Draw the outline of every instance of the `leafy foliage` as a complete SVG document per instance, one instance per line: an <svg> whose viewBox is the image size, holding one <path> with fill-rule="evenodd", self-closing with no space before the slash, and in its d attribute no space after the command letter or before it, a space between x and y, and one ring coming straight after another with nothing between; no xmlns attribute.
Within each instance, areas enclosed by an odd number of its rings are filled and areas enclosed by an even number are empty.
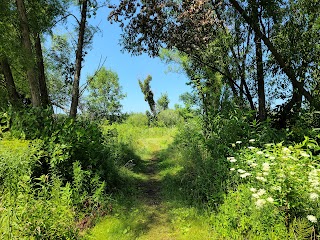
<svg viewBox="0 0 320 240"><path fill-rule="evenodd" d="M110 121L115 121L120 117L121 111L122 106L120 102L126 95L122 93L121 87L119 84L119 80L118 76L114 71L108 70L103 66L96 75L88 77L88 95L85 100L85 104L87 107L87 111L91 118L95 119L99 119L104 118Z"/></svg>
<svg viewBox="0 0 320 240"><path fill-rule="evenodd" d="M110 132L103 135L98 125L87 121L76 121L66 118L52 119L49 113L42 112L43 118L36 117L31 112L21 113L11 114L1 113L1 121L2 137L10 139L14 136L35 140L0 140L0 191L4 194L0 202L1 236L10 237L28 238L33 237L41 239L66 238L72 239L77 238L79 230L90 226L92 220L109 212L110 199L109 194L117 188L121 187L122 181L116 170L133 153L117 142L117 135Z"/></svg>
<svg viewBox="0 0 320 240"><path fill-rule="evenodd" d="M169 104L170 100L169 101L168 95L166 92L165 94L161 94L160 98L157 101L157 107L158 112L160 112L164 110L167 110L169 108Z"/></svg>

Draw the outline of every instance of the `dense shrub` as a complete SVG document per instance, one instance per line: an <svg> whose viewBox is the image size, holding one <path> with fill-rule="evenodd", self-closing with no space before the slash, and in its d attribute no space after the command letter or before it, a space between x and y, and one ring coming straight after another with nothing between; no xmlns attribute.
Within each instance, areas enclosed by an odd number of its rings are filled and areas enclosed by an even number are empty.
<svg viewBox="0 0 320 240"><path fill-rule="evenodd" d="M316 128L317 116L306 121L307 115L301 115L294 125L286 129L273 129L270 119L263 123L256 122L251 114L234 109L227 114L222 112L211 117L211 121L209 126L200 119L189 120L185 125L180 128L172 147L178 150L179 162L182 167L175 183L180 185L181 196L190 203L206 208L212 213L211 223L218 238L225 239L294 239L315 238L319 232L319 226L318 222L320 209L318 202L320 193L319 144L319 136ZM313 135L313 139L303 136L307 134ZM303 125L303 121L310 123L309 127ZM205 126L207 131L203 131Z"/></svg>
<svg viewBox="0 0 320 240"><path fill-rule="evenodd" d="M0 141L0 190L1 194L0 205L0 233L1 239L28 239L32 238L39 239L71 239L78 235L75 226L75 213L72 207L72 191L70 183L63 186L62 182L57 178L53 178L49 179L48 175L43 175L39 178L32 178L32 174L33 170L38 163L38 152L42 151L38 141L34 142L15 140L8 141Z"/></svg>
<svg viewBox="0 0 320 240"><path fill-rule="evenodd" d="M118 136L110 130L103 135L98 124L84 120L73 121L75 120L63 117L54 119L47 111L37 117L28 112L24 113L1 113L1 122L2 136L8 140L0 140L0 190L2 194L0 201L0 212L1 224L0 236L5 238L68 239L76 238L78 234L78 228L86 227L91 220L89 219L108 212L109 199L108 194L118 187L121 182L118 175L116 166L122 159L131 154L130 150L123 152L123 148L118 142ZM36 139L34 140L22 140L24 139ZM19 136L20 140L14 138ZM83 223L81 219L86 219ZM79 222L78 227L75 222Z"/></svg>
<svg viewBox="0 0 320 240"><path fill-rule="evenodd" d="M126 120L125 123L129 124L133 126L140 127L144 126L148 126L148 118L145 114L141 113L133 113L129 115Z"/></svg>
<svg viewBox="0 0 320 240"><path fill-rule="evenodd" d="M182 123L183 121L183 119L177 110L169 109L168 109L160 112L157 116L158 126L167 127L172 127L177 126L177 125Z"/></svg>
<svg viewBox="0 0 320 240"><path fill-rule="evenodd" d="M234 156L229 157L227 161L231 166L230 171L234 173L233 182L237 185L244 185L245 188L251 191L251 200L257 210L261 210L263 215L263 210L268 204L276 207L281 215L285 216L284 224L289 228L296 219L307 222L309 221L308 228L316 232L320 231L316 220L320 218L320 208L318 203L320 192L320 169L318 163L320 159L318 153L320 148L316 141L306 138L302 143L283 147L283 143L273 144L267 144L262 148L258 148L251 146L240 151ZM255 142L253 138L250 145L254 145ZM310 236L314 233L309 231Z"/></svg>

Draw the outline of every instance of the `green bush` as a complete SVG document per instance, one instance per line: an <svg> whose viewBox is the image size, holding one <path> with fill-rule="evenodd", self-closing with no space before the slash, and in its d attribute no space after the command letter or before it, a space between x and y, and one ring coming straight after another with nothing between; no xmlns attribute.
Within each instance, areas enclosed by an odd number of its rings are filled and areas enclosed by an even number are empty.
<svg viewBox="0 0 320 240"><path fill-rule="evenodd" d="M251 199L251 191L244 185L240 185L236 191L231 191L226 195L223 203L219 206L219 210L211 215L210 221L217 239L272 239L301 239L299 238L294 238L293 234L288 232L285 223L285 217L276 206L267 203L263 209L257 209Z"/></svg>
<svg viewBox="0 0 320 240"><path fill-rule="evenodd" d="M218 239L298 239L311 238L317 235L319 231L319 226L318 222L320 210L318 202L320 194L320 180L319 157L320 148L318 145L319 135L312 131L315 140L307 138L301 143L296 143L306 133L311 132L299 122L291 129L278 130L271 127L272 123L269 120L263 123L259 123L252 118L250 113L233 110L232 114L217 114L211 118L209 131L203 131L204 122L200 119L189 120L185 125L180 128L172 147L178 150L179 162L182 167L177 176L175 184L179 184L180 194L188 203L207 208L212 213L211 222ZM291 132L296 128L301 130L295 132Z"/></svg>
<svg viewBox="0 0 320 240"><path fill-rule="evenodd" d="M167 127L173 127L178 125L182 123L183 121L183 119L177 110L169 109L168 109L160 112L157 116L158 126Z"/></svg>
<svg viewBox="0 0 320 240"><path fill-rule="evenodd" d="M293 145L286 147L282 143L274 144L266 144L264 148L258 148L251 146L240 151L235 155L229 157L227 161L230 165L230 170L234 175L233 182L240 184L245 183L247 189L250 189L253 203L257 209L263 209L266 205L270 205L276 206L281 215L285 216L285 225L289 228L296 219L309 222L308 228L318 232L319 228L317 221L320 217L320 208L318 202L320 194L320 169L318 163L320 158L318 154L320 148L316 141L306 138L302 143ZM251 145L255 144L254 139L251 139ZM313 232L309 232L310 236Z"/></svg>
<svg viewBox="0 0 320 240"><path fill-rule="evenodd" d="M148 126L148 118L145 114L141 113L133 113L129 115L126 120L125 123L129 124L133 126L139 127Z"/></svg>
<svg viewBox="0 0 320 240"><path fill-rule="evenodd" d="M11 113L1 115L1 126L5 133L6 140L0 140L0 190L3 194L0 200L0 213L1 223L0 238L34 239L72 239L78 237L78 228L83 228L88 223L81 223L83 219L88 219L96 217L108 211L109 200L108 193L118 186L120 182L115 164L125 155L118 149L122 149L118 142L117 135L111 134L104 135L97 124L87 121L77 121L67 118L54 119L46 113L39 117L35 117L30 113L23 114ZM18 137L23 139L17 140L12 137ZM36 140L22 140L24 139L38 139ZM76 222L80 222L77 228Z"/></svg>

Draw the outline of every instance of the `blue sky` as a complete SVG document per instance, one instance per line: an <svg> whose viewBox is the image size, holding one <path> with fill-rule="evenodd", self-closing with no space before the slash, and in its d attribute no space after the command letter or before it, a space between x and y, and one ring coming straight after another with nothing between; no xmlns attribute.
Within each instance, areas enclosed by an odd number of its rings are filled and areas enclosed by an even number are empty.
<svg viewBox="0 0 320 240"><path fill-rule="evenodd" d="M158 58L149 58L146 54L139 56L132 56L126 52L121 52L121 47L119 43L121 31L120 27L116 24L112 24L107 21L107 17L110 10L106 7L99 10L95 18L89 19L89 23L96 26L99 25L101 32L99 32L94 36L92 49L87 53L81 74L81 81L85 80L88 75L92 75L98 67L100 59L108 58L107 59L104 65L107 68L117 72L122 87L127 96L122 102L123 106L123 112L144 112L149 109L148 105L145 101L138 84L138 79L144 80L150 73L152 77L151 87L154 93L154 97L156 101L162 93L167 93L170 100L169 108L173 108L174 104L178 103L180 94L192 90L185 84L188 80L184 74L174 73L168 71L168 65L164 63Z"/></svg>

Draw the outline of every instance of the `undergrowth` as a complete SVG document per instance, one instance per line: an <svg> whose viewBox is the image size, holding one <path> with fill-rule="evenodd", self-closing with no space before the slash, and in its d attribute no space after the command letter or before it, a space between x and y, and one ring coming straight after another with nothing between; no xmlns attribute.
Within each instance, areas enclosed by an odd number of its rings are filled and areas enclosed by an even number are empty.
<svg viewBox="0 0 320 240"><path fill-rule="evenodd" d="M76 120L65 118L52 118L50 111L38 113L33 111L1 113L0 152L0 189L1 193L0 204L0 239L72 239L79 238L82 230L92 226L99 217L111 213L113 202L111 194L119 191L126 183L121 177L118 170L125 159L129 159L134 155L129 149L118 143L117 134L113 132L102 133L98 124L84 120Z"/></svg>

